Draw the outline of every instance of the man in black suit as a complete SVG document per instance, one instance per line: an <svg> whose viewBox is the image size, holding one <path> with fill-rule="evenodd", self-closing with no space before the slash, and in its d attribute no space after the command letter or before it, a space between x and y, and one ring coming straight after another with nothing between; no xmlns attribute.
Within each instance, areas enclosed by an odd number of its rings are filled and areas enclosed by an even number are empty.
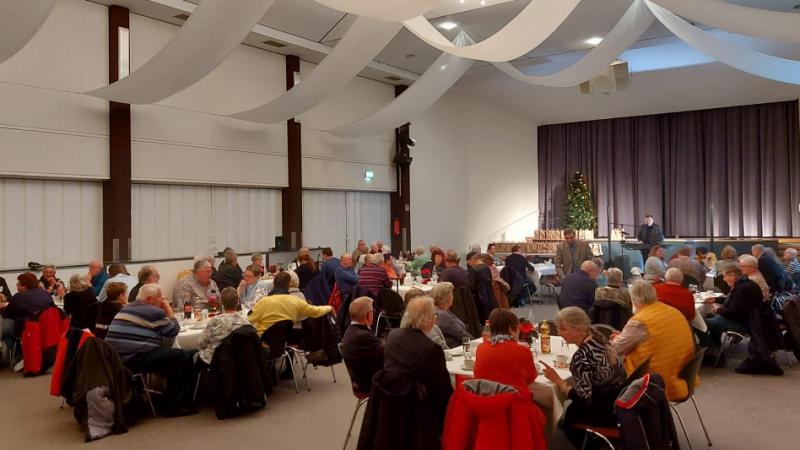
<svg viewBox="0 0 800 450"><path fill-rule="evenodd" d="M639 229L636 236L638 240L645 244L652 245L660 243L664 241L664 235L660 225L656 224L652 215L648 214L644 216L645 222Z"/></svg>
<svg viewBox="0 0 800 450"><path fill-rule="evenodd" d="M342 339L342 354L353 384L354 391L365 393L369 393L374 374L383 368L384 360L384 347L382 343L369 328L374 321L373 300L368 297L359 297L351 302L349 309L351 322Z"/></svg>

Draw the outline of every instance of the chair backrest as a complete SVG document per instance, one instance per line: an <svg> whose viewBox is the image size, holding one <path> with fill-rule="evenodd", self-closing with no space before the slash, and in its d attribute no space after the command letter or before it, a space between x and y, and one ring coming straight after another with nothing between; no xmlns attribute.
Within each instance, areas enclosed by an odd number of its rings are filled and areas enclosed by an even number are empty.
<svg viewBox="0 0 800 450"><path fill-rule="evenodd" d="M649 357L641 363L627 378L626 385L630 385L633 381L642 377L649 371L649 366L651 361L651 357Z"/></svg>
<svg viewBox="0 0 800 450"><path fill-rule="evenodd" d="M592 327L597 331L608 339L610 339L611 334L614 332L618 331L618 330L611 326L606 324L602 324L598 323L599 324L593 324Z"/></svg>
<svg viewBox="0 0 800 450"><path fill-rule="evenodd" d="M270 348L270 359L279 358L284 351L289 334L294 325L293 321L289 320L284 320L276 323L263 332L260 340Z"/></svg>
<svg viewBox="0 0 800 450"><path fill-rule="evenodd" d="M391 289L382 289L379 293L379 298L384 314L391 316L400 315L404 312L405 306L403 299L398 293Z"/></svg>
<svg viewBox="0 0 800 450"><path fill-rule="evenodd" d="M693 358L686 363L679 374L680 378L686 381L688 389L688 394L687 398L693 397L697 378L703 359L706 349L705 347L700 347L696 352Z"/></svg>

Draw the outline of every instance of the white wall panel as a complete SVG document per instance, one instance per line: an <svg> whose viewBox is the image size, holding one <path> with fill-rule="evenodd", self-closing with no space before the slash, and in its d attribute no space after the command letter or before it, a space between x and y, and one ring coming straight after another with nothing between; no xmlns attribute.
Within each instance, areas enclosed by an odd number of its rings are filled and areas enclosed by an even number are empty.
<svg viewBox="0 0 800 450"><path fill-rule="evenodd" d="M279 234L281 226L280 191L269 189L136 184L132 188L132 250L134 259L176 258L196 255L211 250L216 251L229 245L240 252L262 251L273 246L275 235Z"/></svg>
<svg viewBox="0 0 800 450"><path fill-rule="evenodd" d="M101 232L102 224L102 187L100 183L91 182L0 179L0 209L4 212L0 221L0 268L10 269L26 266L29 261L35 261L40 263L51 262L58 265L81 264L100 256L102 252Z"/></svg>
<svg viewBox="0 0 800 450"><path fill-rule="evenodd" d="M132 106L132 176L135 181L189 184L218 184L246 186L282 187L287 185L287 140L285 124L255 124L225 117L224 114L251 108L259 103L278 96L285 90L284 56L242 45L228 58L207 76L191 87L154 105ZM178 27L138 15L131 15L131 62L133 71L150 59L176 34Z"/></svg>
<svg viewBox="0 0 800 450"><path fill-rule="evenodd" d="M0 153L3 157L0 167L0 176L51 178L91 178L100 179L108 177L108 102L82 95L81 91L104 85L107 81L107 7L80 0L65 0L57 3L54 11L34 38L16 55L0 65Z"/></svg>

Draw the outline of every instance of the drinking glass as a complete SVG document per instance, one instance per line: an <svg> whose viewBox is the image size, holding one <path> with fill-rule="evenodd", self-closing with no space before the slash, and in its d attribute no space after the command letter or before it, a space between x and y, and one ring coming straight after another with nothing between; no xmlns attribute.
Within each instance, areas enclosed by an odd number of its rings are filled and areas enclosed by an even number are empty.
<svg viewBox="0 0 800 450"><path fill-rule="evenodd" d="M463 336L465 337L462 337L462 345L464 350L465 356L467 352L469 352L471 338L467 336Z"/></svg>

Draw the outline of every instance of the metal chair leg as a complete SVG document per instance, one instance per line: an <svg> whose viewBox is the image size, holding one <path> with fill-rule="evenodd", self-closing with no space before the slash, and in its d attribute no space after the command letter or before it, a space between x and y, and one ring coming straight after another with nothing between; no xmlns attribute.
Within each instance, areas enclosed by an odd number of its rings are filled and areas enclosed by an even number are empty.
<svg viewBox="0 0 800 450"><path fill-rule="evenodd" d="M294 369L294 365L292 361L292 357L290 355L288 351L284 351L284 364L288 364L292 377L296 391L297 395L300 392L296 376Z"/></svg>
<svg viewBox="0 0 800 450"><path fill-rule="evenodd" d="M683 431L690 449L691 450L693 450L693 446L689 437L688 433L682 420L682 418L676 407L673 404L669 404L670 408L674 411L677 417L678 417L679 423Z"/></svg>
<svg viewBox="0 0 800 450"><path fill-rule="evenodd" d="M786 349L783 349L784 355L788 365L791 369L792 365L793 367L789 353Z"/></svg>
<svg viewBox="0 0 800 450"><path fill-rule="evenodd" d="M364 405L368 400L368 398L358 400L356 407L352 416L348 430L348 433L344 442L343 450L346 450L349 440L352 435L352 429L354 425L357 414L362 405Z"/></svg>
<svg viewBox="0 0 800 450"><path fill-rule="evenodd" d="M147 382L145 378L146 374L136 374L132 376L134 379L138 379L141 381L146 398L151 410L153 417L158 417L150 394L150 389Z"/></svg>
<svg viewBox="0 0 800 450"><path fill-rule="evenodd" d="M698 416L700 423L705 435L707 440L708 446L712 446L712 443L710 439L709 435L705 426L701 415L696 401L694 397L694 396L690 397Z"/></svg>
<svg viewBox="0 0 800 450"><path fill-rule="evenodd" d="M193 404L194 403L196 402L197 394L198 392L202 374L202 369L198 374L196 381L196 383L192 399Z"/></svg>
<svg viewBox="0 0 800 450"><path fill-rule="evenodd" d="M333 382L336 383L337 381L335 371L333 366L330 366L330 368L333 378Z"/></svg>
<svg viewBox="0 0 800 450"><path fill-rule="evenodd" d="M384 318L383 311L381 311L378 316L376 320L375 327L375 336L377 337L379 334L381 318Z"/></svg>
<svg viewBox="0 0 800 450"><path fill-rule="evenodd" d="M584 450L589 440L590 435L600 439L606 443L611 449L615 449L614 445L610 441L606 436L591 429L587 428L585 431L584 438L582 445L581 450Z"/></svg>
<svg viewBox="0 0 800 450"><path fill-rule="evenodd" d="M720 360L726 349L729 344L729 336L731 336L724 332L723 331L723 335L721 339L721 343L720 347L719 352L715 361L714 366L718 368Z"/></svg>

